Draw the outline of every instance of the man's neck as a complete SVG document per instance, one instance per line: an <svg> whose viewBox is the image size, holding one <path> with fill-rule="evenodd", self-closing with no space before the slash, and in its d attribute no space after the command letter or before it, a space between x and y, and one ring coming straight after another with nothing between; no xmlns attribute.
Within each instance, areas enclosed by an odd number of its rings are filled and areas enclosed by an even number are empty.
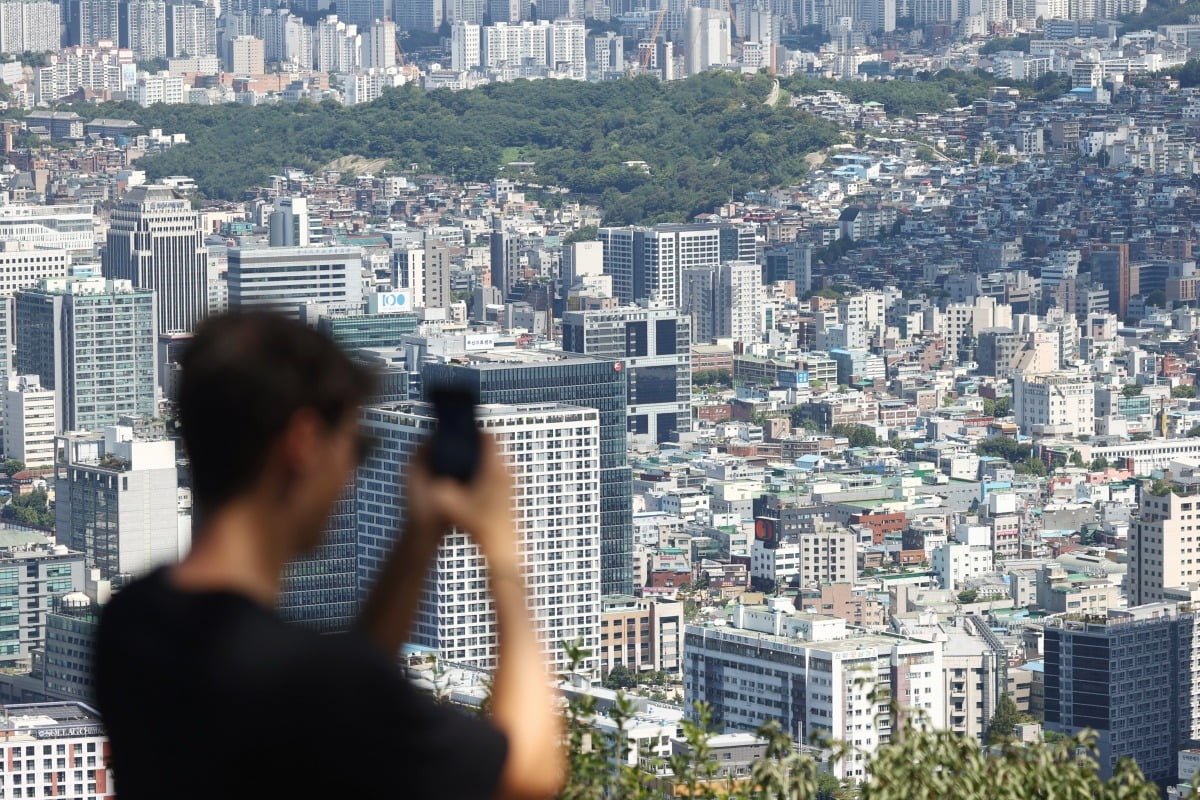
<svg viewBox="0 0 1200 800"><path fill-rule="evenodd" d="M184 560L170 571L169 578L176 587L189 591L231 591L246 595L264 607L273 608L277 605L282 570L291 555L283 544L287 539L272 528L269 515L265 515L252 503L234 503L205 518L201 528L194 533L192 550Z"/></svg>

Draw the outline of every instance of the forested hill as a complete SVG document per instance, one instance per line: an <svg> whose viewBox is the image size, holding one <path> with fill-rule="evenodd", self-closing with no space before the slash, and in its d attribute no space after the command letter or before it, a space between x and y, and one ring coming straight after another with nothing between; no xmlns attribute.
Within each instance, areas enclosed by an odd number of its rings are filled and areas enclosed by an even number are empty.
<svg viewBox="0 0 1200 800"><path fill-rule="evenodd" d="M532 161L538 182L566 187L600 203L610 224L686 220L750 189L788 184L805 173L804 155L842 140L835 125L777 103L777 109L764 106L773 79L715 72L667 84L649 77L597 83L546 80L493 84L469 91L425 91L410 86L390 91L371 105L343 106L333 103L266 106L156 106L144 109L128 103L75 107L82 116L133 118L145 126L185 133L190 143L140 161L150 177L191 175L208 197L232 199L287 167L314 169L351 153L371 159L390 159L403 166L414 163L461 180L490 180L507 161ZM624 163L644 160L650 172Z"/></svg>

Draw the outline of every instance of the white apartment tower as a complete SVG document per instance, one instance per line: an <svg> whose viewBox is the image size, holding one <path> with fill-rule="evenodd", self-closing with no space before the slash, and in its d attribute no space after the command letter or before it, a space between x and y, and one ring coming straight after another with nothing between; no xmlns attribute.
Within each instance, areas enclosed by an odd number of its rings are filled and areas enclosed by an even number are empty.
<svg viewBox="0 0 1200 800"><path fill-rule="evenodd" d="M1171 468L1172 478L1165 492L1158 494L1151 493L1151 486L1143 484L1139 491L1139 502L1129 529L1129 562L1126 587L1129 606L1165 601L1165 590L1177 587L1195 587L1200 584L1200 564L1192 557L1200 540L1197 524L1200 519L1200 481L1193 467L1174 463Z"/></svg>
<svg viewBox="0 0 1200 800"><path fill-rule="evenodd" d="M48 0L9 0L0 4L0 52L13 53L57 51L60 45L61 10L64 6Z"/></svg>
<svg viewBox="0 0 1200 800"><path fill-rule="evenodd" d="M695 75L714 67L730 63L732 59L731 18L723 9L694 7L687 8L686 25L686 67L688 76Z"/></svg>
<svg viewBox="0 0 1200 800"><path fill-rule="evenodd" d="M717 336L731 338L736 341L748 344L758 342L761 337L763 324L762 306L763 302L763 291L761 283L761 268L757 263L749 261L730 261L722 264L718 269L717 290L717 317L719 321Z"/></svg>
<svg viewBox="0 0 1200 800"><path fill-rule="evenodd" d="M103 259L103 269L105 278L130 281L136 287L156 291L160 333L192 331L207 312L207 264L208 256L198 218L188 200L177 197L169 187L158 185L137 186L128 192L113 212Z"/></svg>
<svg viewBox="0 0 1200 800"><path fill-rule="evenodd" d="M138 60L165 58L167 54L167 6L162 0L130 0L121 6L122 12L121 26L129 48Z"/></svg>
<svg viewBox="0 0 1200 800"><path fill-rule="evenodd" d="M48 466L54 463L54 444L58 428L55 395L54 390L42 387L37 375L8 376L3 401L4 451L7 457L22 461L28 466Z"/></svg>
<svg viewBox="0 0 1200 800"><path fill-rule="evenodd" d="M451 49L452 69L459 72L465 72L478 68L481 64L481 26L472 22L460 21L452 25L451 36Z"/></svg>
<svg viewBox="0 0 1200 800"><path fill-rule="evenodd" d="M385 70L397 65L397 57L396 25L392 20L382 19L375 19L367 28L362 44L362 59L364 68Z"/></svg>
<svg viewBox="0 0 1200 800"><path fill-rule="evenodd" d="M600 524L599 415L594 409L552 404L515 406L489 405L479 407L479 426L496 437L500 451L513 472L519 560L529 593L528 603L546 659L559 671L567 666L559 642L580 639L588 650L597 651L600 622ZM436 649L444 661L485 669L495 668L497 660L497 634L485 559L466 533L453 532L444 539L420 598L413 643ZM429 405L401 403L365 409L362 425L381 444L358 472L357 485L359 571L364 591L377 574L403 525L405 486L397 486L396 477L435 425Z"/></svg>

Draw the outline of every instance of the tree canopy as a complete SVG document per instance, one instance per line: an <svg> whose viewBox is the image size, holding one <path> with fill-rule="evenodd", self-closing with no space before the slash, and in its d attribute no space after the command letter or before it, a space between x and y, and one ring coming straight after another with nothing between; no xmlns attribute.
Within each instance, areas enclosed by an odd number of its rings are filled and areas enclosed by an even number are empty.
<svg viewBox="0 0 1200 800"><path fill-rule="evenodd" d="M533 168L512 175L530 184L562 186L602 205L608 224L687 220L751 189L796 182L806 171L805 155L841 140L836 124L783 105L764 106L773 82L766 74L747 77L715 71L680 81L662 82L648 76L598 83L547 80L489 84L469 91L425 91L411 85L389 90L374 103L346 106L333 102L246 106L156 105L145 109L129 103L75 106L82 117L130 117L145 127L187 134L189 143L140 160L150 179L179 174L192 176L205 196L232 200L287 167L316 171L338 157L349 155L388 160L404 169L410 164L463 181L490 181L510 161L532 162Z"/></svg>

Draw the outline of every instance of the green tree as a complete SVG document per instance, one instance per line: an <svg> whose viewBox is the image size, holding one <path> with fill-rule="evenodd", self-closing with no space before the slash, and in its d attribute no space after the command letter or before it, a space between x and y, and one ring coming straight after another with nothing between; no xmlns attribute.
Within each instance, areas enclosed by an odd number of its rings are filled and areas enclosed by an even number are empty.
<svg viewBox="0 0 1200 800"><path fill-rule="evenodd" d="M7 459L3 465L3 470L10 478L17 473L25 470L26 466L23 461L16 459Z"/></svg>
<svg viewBox="0 0 1200 800"><path fill-rule="evenodd" d="M1081 455L1077 450L1073 450L1070 457L1069 462L1072 466L1079 467L1084 467L1085 465Z"/></svg>
<svg viewBox="0 0 1200 800"><path fill-rule="evenodd" d="M988 724L986 736L989 744L1002 744L1010 741L1015 737L1015 726L1023 720L1014 700L1006 693L1001 696L991 719Z"/></svg>
<svg viewBox="0 0 1200 800"><path fill-rule="evenodd" d="M997 457L1002 458L1014 465L1027 459L1032 455L1032 444L1022 443L1011 437L1005 436L993 436L986 439L976 446L976 451L978 455Z"/></svg>
<svg viewBox="0 0 1200 800"><path fill-rule="evenodd" d="M1047 467L1043 461L1033 456L1031 456L1023 461L1014 465L1016 472L1020 474L1031 475L1039 477L1043 477L1048 474Z"/></svg>
<svg viewBox="0 0 1200 800"><path fill-rule="evenodd" d="M618 664L609 671L603 682L604 688L615 689L624 689L636 687L638 683L636 672L635 673L623 664Z"/></svg>
<svg viewBox="0 0 1200 800"><path fill-rule="evenodd" d="M847 437L850 447L859 447L878 446L880 442L874 431L870 427L856 424L839 424L831 427L830 433L838 437Z"/></svg>
<svg viewBox="0 0 1200 800"><path fill-rule="evenodd" d="M1197 393L1195 386L1187 384L1182 384L1172 388L1171 394L1173 398L1195 398Z"/></svg>
<svg viewBox="0 0 1200 800"><path fill-rule="evenodd" d="M1128 397L1133 397L1141 395L1143 392L1143 388L1141 384L1137 383L1132 383L1122 386L1122 392L1123 396Z"/></svg>
<svg viewBox="0 0 1200 800"><path fill-rule="evenodd" d="M55 515L53 510L49 508L47 492L41 488L30 493L12 496L9 503L5 505L0 516L6 519L13 520L25 525L47 529L52 529L55 524Z"/></svg>
<svg viewBox="0 0 1200 800"><path fill-rule="evenodd" d="M958 593L957 598L960 603L965 604L975 603L978 598L978 591L974 589L967 589Z"/></svg>
<svg viewBox="0 0 1200 800"><path fill-rule="evenodd" d="M572 232L564 238L562 244L567 245L579 242L593 241L597 239L598 233L598 227L594 225L583 226Z"/></svg>
<svg viewBox="0 0 1200 800"><path fill-rule="evenodd" d="M1108 460L1103 455L1098 455L1093 458L1089 466L1090 471L1100 471L1108 468L1109 464Z"/></svg>

